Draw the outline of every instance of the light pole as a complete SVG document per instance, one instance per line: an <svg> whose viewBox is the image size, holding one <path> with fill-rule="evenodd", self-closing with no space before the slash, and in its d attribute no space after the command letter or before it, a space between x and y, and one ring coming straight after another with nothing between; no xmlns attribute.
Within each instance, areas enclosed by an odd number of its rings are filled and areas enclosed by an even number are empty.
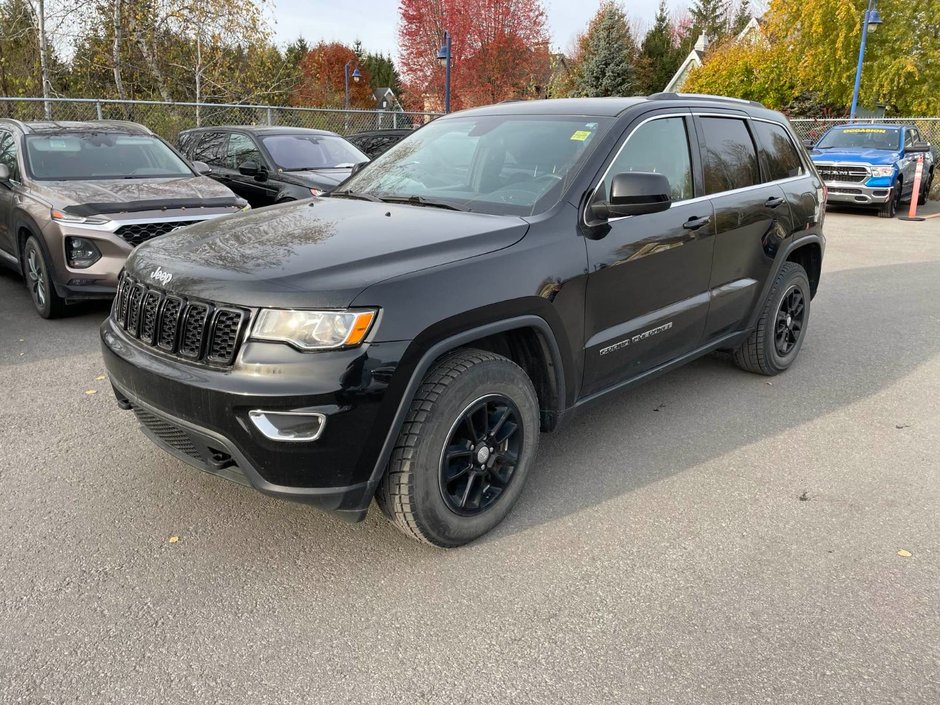
<svg viewBox="0 0 940 705"><path fill-rule="evenodd" d="M876 6L876 0L869 0L868 6L863 17L862 33L852 101L850 112L850 121L854 121L856 115L864 55L868 31L874 32L882 22Z"/></svg>
<svg viewBox="0 0 940 705"><path fill-rule="evenodd" d="M445 67L445 82L444 113L450 113L450 94L451 72L452 59L451 44L451 36L449 31L444 30L444 43L437 53L437 59L444 63Z"/></svg>
<svg viewBox="0 0 940 705"><path fill-rule="evenodd" d="M350 106L350 98L349 89L350 73L349 69L351 64L354 64L352 59L345 64L344 69L345 101L344 105L346 110L349 110ZM355 67L351 75L354 82L358 83L361 77L361 74L358 67Z"/></svg>

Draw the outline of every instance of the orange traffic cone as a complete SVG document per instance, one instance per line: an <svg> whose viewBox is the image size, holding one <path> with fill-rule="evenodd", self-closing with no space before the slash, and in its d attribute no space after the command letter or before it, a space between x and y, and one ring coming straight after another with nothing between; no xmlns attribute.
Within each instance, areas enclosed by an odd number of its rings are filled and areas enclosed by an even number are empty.
<svg viewBox="0 0 940 705"><path fill-rule="evenodd" d="M925 218L916 216L916 212L919 199L920 190L923 173L923 154L918 154L916 165L909 211L908 216L901 216L897 219L908 221L924 221Z"/></svg>

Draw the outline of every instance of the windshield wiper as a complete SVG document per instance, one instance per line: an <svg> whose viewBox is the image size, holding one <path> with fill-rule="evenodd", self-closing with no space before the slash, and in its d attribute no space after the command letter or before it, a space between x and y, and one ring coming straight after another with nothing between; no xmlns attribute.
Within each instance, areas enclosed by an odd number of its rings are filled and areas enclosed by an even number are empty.
<svg viewBox="0 0 940 705"><path fill-rule="evenodd" d="M363 192L358 192L347 189L346 190L336 191L331 191L328 195L332 197L341 197L361 200L365 200L373 202L382 202L382 199L372 194Z"/></svg>
<svg viewBox="0 0 940 705"><path fill-rule="evenodd" d="M403 203L411 205L440 208L449 210L462 211L465 209L446 202L428 199L422 196L415 195L409 196L381 196L379 200L390 203Z"/></svg>

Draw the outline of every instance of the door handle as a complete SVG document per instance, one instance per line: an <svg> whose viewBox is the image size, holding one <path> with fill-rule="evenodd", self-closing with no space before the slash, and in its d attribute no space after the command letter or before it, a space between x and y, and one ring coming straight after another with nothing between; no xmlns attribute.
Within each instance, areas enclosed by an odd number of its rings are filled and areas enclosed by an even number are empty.
<svg viewBox="0 0 940 705"><path fill-rule="evenodd" d="M710 222L710 217L704 217L698 218L692 217L683 224L682 228L689 230L697 230L706 225Z"/></svg>
<svg viewBox="0 0 940 705"><path fill-rule="evenodd" d="M781 197L769 197L765 203L765 207L773 209L779 206L784 203L784 199Z"/></svg>

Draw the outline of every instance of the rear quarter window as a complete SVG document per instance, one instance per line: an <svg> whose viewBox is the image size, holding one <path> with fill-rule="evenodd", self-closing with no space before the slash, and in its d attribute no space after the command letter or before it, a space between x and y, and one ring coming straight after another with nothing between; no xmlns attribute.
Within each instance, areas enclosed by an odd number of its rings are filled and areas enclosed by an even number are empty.
<svg viewBox="0 0 940 705"><path fill-rule="evenodd" d="M758 151L767 176L767 180L779 180L799 176L805 173L805 169L798 152L788 132L782 125L759 121L753 121L752 125L758 144Z"/></svg>

